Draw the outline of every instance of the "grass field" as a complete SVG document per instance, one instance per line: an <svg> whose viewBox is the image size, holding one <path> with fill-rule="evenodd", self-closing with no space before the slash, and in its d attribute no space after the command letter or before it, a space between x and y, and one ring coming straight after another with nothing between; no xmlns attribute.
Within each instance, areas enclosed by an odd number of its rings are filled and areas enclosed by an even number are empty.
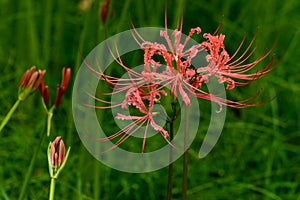
<svg viewBox="0 0 300 200"><path fill-rule="evenodd" d="M61 69L68 66L73 70L69 87L53 117L52 134L50 138L44 137L45 133L46 115L41 103L41 97L37 92L21 103L9 122L0 135L0 199L7 200L19 199L23 190L23 199L47 199L49 191L49 177L46 151L49 141L60 134L67 145L72 147L67 165L56 183L55 199L67 200L71 199L86 200L96 199L111 200L148 200L166 199L167 181L167 167L153 172L136 174L121 172L108 167L92 157L82 144L74 125L72 113L72 88L75 77L82 61L80 54L84 57L97 45L108 37L129 29L131 19L136 27L164 27L165 2L156 0L124 1L110 0L105 23L101 19L101 11L104 4L102 0L63 1L55 0L34 1L0 0L0 56L1 74L0 83L0 123L18 97L18 84L23 73L33 65L40 69L46 69L45 82L49 85L52 102L55 98L56 86L61 80ZM247 43L258 30L258 35L255 43L258 47L253 56L258 56L266 48L270 48L278 37L274 53L276 63L285 55L280 65L265 77L252 84L227 93L228 98L240 100L250 97L261 90L258 101L263 102L274 98L270 103L259 106L240 109L228 108L225 125L223 132L217 144L209 155L203 159L198 158L199 146L203 137L202 133L206 131L210 115L205 108L209 103L204 101L199 103L204 107L200 114L204 124L199 129L199 134L189 150L189 163L187 199L195 200L264 199L300 200L300 78L299 50L300 40L300 24L299 20L300 4L298 0L281 1L277 0L240 0L216 1L169 0L167 8L168 28L175 29L179 18L184 15L183 32L187 34L190 29L199 25L204 32L214 32L221 20L223 25L221 32L226 35L225 46L231 54L247 32ZM174 163L173 199L181 199L182 157ZM30 168L33 169L26 184L26 176ZM261 68L267 61L262 61Z"/></svg>

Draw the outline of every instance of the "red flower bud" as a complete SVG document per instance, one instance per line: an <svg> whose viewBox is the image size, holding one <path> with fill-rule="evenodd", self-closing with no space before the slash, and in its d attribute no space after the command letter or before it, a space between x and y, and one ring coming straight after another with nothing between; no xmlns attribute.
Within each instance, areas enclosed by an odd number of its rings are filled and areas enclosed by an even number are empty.
<svg viewBox="0 0 300 200"><path fill-rule="evenodd" d="M47 154L48 156L48 161L49 171L51 178L58 178L59 175L63 169L67 161L69 154L70 150L70 146L66 152L64 141L63 143L63 141L60 136L59 136L55 138L54 141L49 143Z"/></svg>
<svg viewBox="0 0 300 200"><path fill-rule="evenodd" d="M19 84L19 97L22 101L23 100L34 91L38 88L39 88L44 79L44 75L46 72L45 70L41 70L35 71L36 67L34 66L30 68L32 69L26 71L23 75Z"/></svg>
<svg viewBox="0 0 300 200"><path fill-rule="evenodd" d="M59 147L59 152L58 161L59 165L63 163L65 158L65 146L63 140L60 140Z"/></svg>
<svg viewBox="0 0 300 200"><path fill-rule="evenodd" d="M61 85L57 87L57 93L56 98L55 105L56 109L59 105L61 101L61 99L67 88L70 80L71 70L70 68L63 68L62 73L62 81Z"/></svg>
<svg viewBox="0 0 300 200"><path fill-rule="evenodd" d="M105 0L104 4L102 5L101 12L101 19L102 23L105 23L106 21L108 10L110 1L109 0Z"/></svg>
<svg viewBox="0 0 300 200"><path fill-rule="evenodd" d="M23 75L20 82L19 87L20 88L28 87L27 86L29 81L31 77L35 70L35 66L31 67L31 69L26 71Z"/></svg>
<svg viewBox="0 0 300 200"><path fill-rule="evenodd" d="M39 89L40 93L43 98L44 102L44 103L47 107L49 104L49 88L46 84L46 87L43 80L39 87Z"/></svg>
<svg viewBox="0 0 300 200"><path fill-rule="evenodd" d="M51 143L50 148L50 161L52 165L53 165L55 169L59 169L57 168L64 162L65 156L65 146L63 141L60 136L58 137L56 137L54 141Z"/></svg>

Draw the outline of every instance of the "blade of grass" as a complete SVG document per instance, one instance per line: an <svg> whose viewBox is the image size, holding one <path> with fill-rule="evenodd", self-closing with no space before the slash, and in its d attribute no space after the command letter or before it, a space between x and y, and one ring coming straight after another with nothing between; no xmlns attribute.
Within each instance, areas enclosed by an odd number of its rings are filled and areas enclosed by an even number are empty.
<svg viewBox="0 0 300 200"><path fill-rule="evenodd" d="M30 181L31 176L35 165L37 156L40 151L41 144L42 144L46 134L45 133L46 128L43 129L45 130L43 132L42 130L42 135L37 145L36 144L36 148L31 158L31 160L25 176L25 178L22 185L21 190L19 194L19 200L23 200L26 194L28 185ZM45 123L41 123L43 126L46 127L46 124ZM40 130L40 128L37 128L37 130Z"/></svg>
<svg viewBox="0 0 300 200"><path fill-rule="evenodd" d="M10 200L5 191L1 186L1 191L3 199L6 200Z"/></svg>
<svg viewBox="0 0 300 200"><path fill-rule="evenodd" d="M26 18L27 30L29 34L29 39L30 43L29 50L25 51L28 52L30 52L30 54L32 58L31 62L40 63L40 60L41 56L39 55L40 47L37 34L37 30L36 26L37 22L36 21L37 17L33 11L37 10L32 7L33 2L30 0L26 0L28 1L23 1L27 4L25 5L26 9Z"/></svg>
<svg viewBox="0 0 300 200"><path fill-rule="evenodd" d="M53 1L51 0L46 0L44 8L45 8L44 17L44 21L43 26L44 24L43 35L43 46L42 44L43 50L43 58L42 56L43 61L43 65L47 65L49 61L50 57L50 48L51 24L51 19L53 18L52 13L53 5Z"/></svg>

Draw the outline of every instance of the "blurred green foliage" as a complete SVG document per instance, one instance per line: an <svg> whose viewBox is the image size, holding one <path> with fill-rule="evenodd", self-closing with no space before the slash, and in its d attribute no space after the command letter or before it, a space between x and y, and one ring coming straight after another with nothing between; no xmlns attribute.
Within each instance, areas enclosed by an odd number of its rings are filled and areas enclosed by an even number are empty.
<svg viewBox="0 0 300 200"><path fill-rule="evenodd" d="M204 125L199 128L199 138L195 140L189 153L188 197L193 200L204 199L278 199L291 200L300 199L300 131L299 127L300 83L299 45L300 39L300 24L299 20L300 4L298 0L281 1L277 0L236 0L220 1L169 0L167 8L168 27L174 29L184 14L183 32L187 33L191 27L200 26L204 32L214 32L221 20L223 24L221 32L226 35L225 46L232 54L247 32L249 42L258 29L256 44L258 48L256 57L266 48L270 48L278 36L278 42L274 50L276 62L286 53L280 65L267 76L251 85L228 93L228 97L240 100L251 96L261 88L260 101L276 98L269 104L245 109L228 109L225 127L219 141L212 152L204 159L199 160L198 155L199 147L209 119L209 113L201 113ZM56 86L60 81L62 67L71 67L73 72L72 82L82 61L80 54L84 57L98 44L110 36L130 28L130 20L137 27L164 27L165 2L157 0L124 1L110 0L107 16L105 23L101 22L101 11L104 1L90 0L72 1L46 0L42 1L26 0L0 0L0 64L1 68L0 89L0 122L17 97L18 81L25 70L35 64L38 68L47 70L45 81L50 87L50 95L54 98ZM82 145L73 124L71 104L71 86L54 118L52 137L60 134L64 139L67 146L72 146L69 161L57 184L56 199L120 199L124 200L137 199L164 199L166 194L167 180L167 168L144 174L129 174L114 170L100 163L89 154ZM20 106L8 125L0 135L0 199L17 199L32 155L45 131L44 129L46 117L40 103L40 98L37 93ZM27 190L26 199L48 199L49 179L46 155L48 139L44 139L35 166L34 171ZM181 158L174 165L174 199L181 199ZM205 107L208 102L200 103Z"/></svg>

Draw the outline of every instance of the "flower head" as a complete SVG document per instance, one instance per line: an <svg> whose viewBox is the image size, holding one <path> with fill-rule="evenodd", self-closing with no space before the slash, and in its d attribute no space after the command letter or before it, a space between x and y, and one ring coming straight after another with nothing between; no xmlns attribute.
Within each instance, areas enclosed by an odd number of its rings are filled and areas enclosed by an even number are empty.
<svg viewBox="0 0 300 200"><path fill-rule="evenodd" d="M271 53L273 49L272 49L267 52L265 52L253 62L247 63L246 62L249 58L254 52L254 51L249 52L251 46L255 38L251 42L247 49L242 54L242 56L234 60L233 60L244 43L245 37L242 42L232 57L228 54L223 43L225 36L221 34L220 36L214 36L210 34L204 34L204 38L208 41L202 42L202 47L210 54L206 57L208 64L205 68L199 68L197 72L211 76L215 76L218 77L220 83L226 82L227 84L226 90L230 90L237 86L242 86L250 83L256 80L271 71L276 65L272 65L273 63L273 57L266 66L259 70L254 73L246 73L255 67L259 63L263 60Z"/></svg>
<svg viewBox="0 0 300 200"><path fill-rule="evenodd" d="M269 61L266 66L254 73L249 72L258 64L269 56L273 49L273 47L268 51L263 53L256 59L252 62L248 62L249 58L253 55L254 50L250 50L255 38L251 41L249 45L239 58L235 58L238 53L244 44L245 37L232 57L227 51L224 44L225 34L216 34L212 35L208 33L203 34L204 41L197 44L190 45L189 41L194 34L201 34L201 29L197 27L190 30L189 34L184 38L181 30L176 29L170 35L167 29L161 31L160 36L165 39L165 43L150 42L142 38L138 33L136 29L133 29L133 37L139 45L144 54L144 63L142 72L138 72L124 65L119 55L115 56L112 54L116 61L128 74L128 78L120 78L107 75L88 66L91 71L96 73L100 79L114 88L114 92L104 94L111 95L125 93L123 101L119 102L109 102L101 98L90 96L107 105L94 107L101 109L106 109L114 107L118 107L125 109L132 107L139 111L141 115L125 115L119 112L115 117L116 119L132 121L127 126L111 136L98 140L104 142L119 137L119 139L109 151L122 143L144 125L146 126L142 146L142 151L144 153L147 130L151 128L161 133L164 139L170 144L168 137L168 131L156 123L153 117L154 116L153 107L160 99L168 95L167 90L176 99L180 96L184 104L189 106L191 102L191 95L200 99L208 100L218 104L221 112L223 106L229 106L239 108L258 105L250 102L253 98L250 98L243 101L235 101L224 99L220 95L207 92L202 86L208 84L211 77L216 77L219 84L226 83L226 90L231 90L238 86L243 86L249 84L268 73L278 65L273 63L273 56ZM193 66L193 61L200 52L207 52L206 63L204 66Z"/></svg>

